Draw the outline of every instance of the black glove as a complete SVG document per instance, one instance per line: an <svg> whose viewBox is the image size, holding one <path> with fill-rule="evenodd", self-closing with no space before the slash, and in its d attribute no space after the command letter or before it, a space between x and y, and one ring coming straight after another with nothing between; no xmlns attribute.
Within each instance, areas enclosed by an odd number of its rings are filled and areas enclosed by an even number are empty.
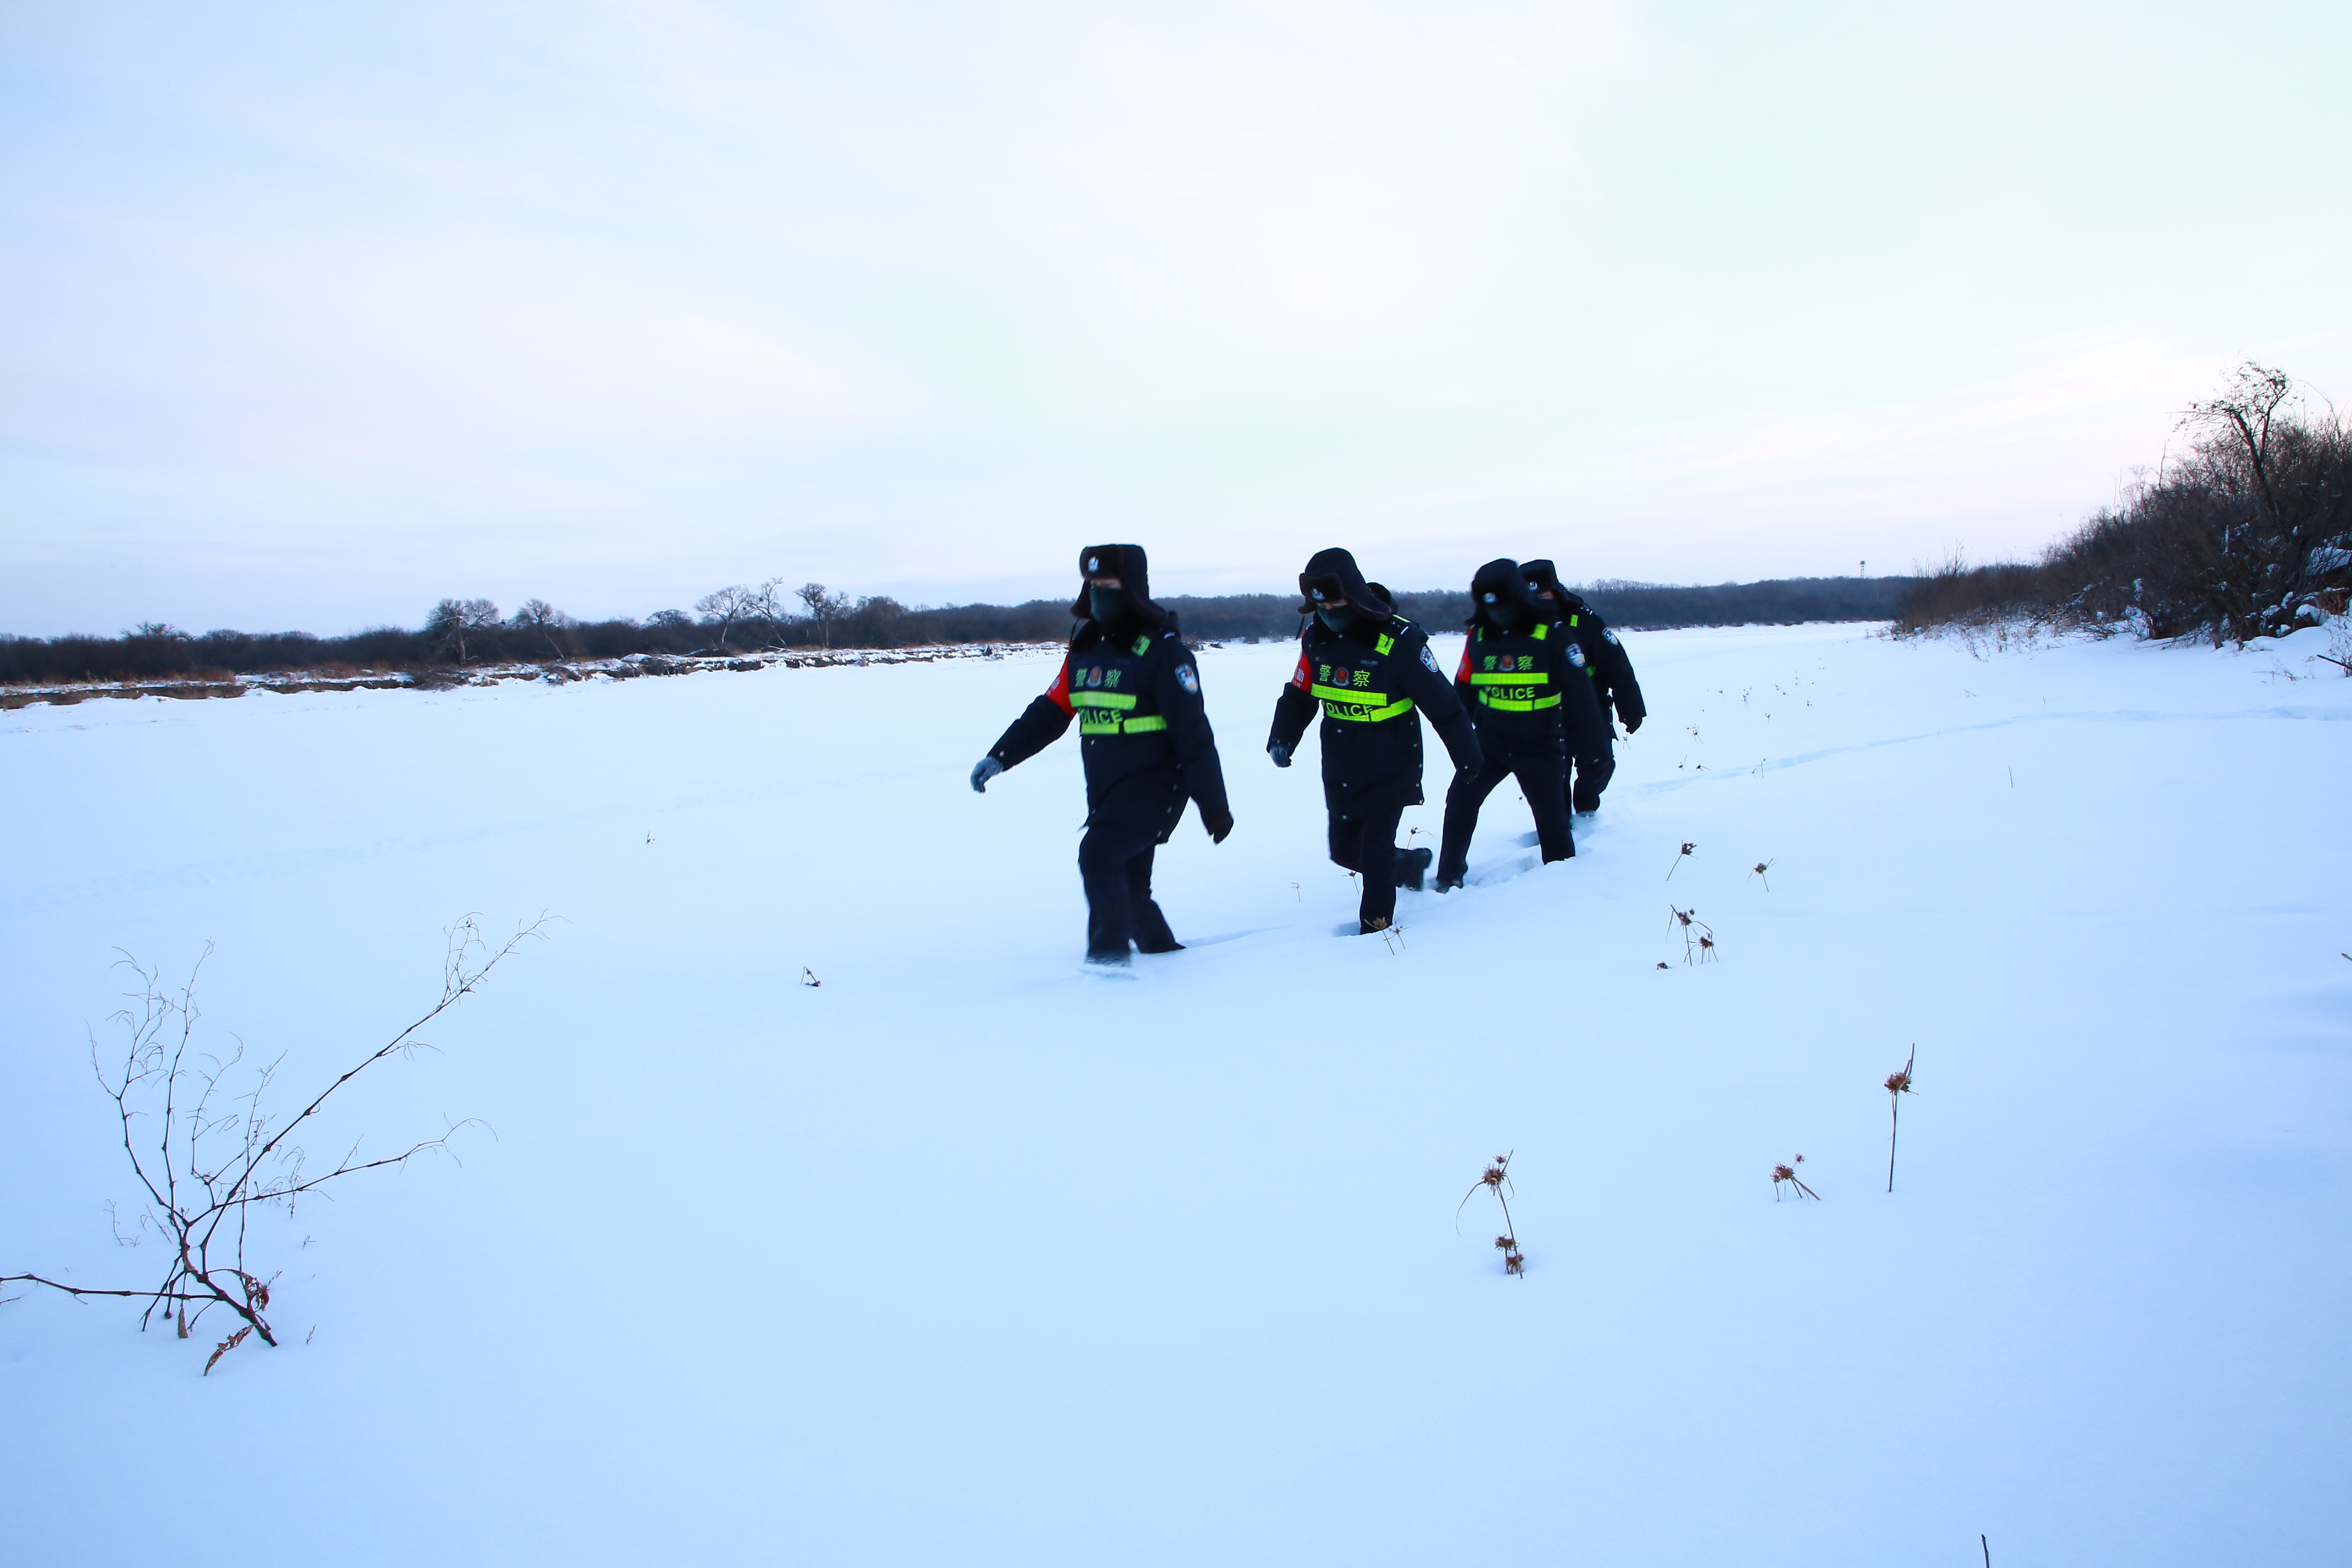
<svg viewBox="0 0 2352 1568"><path fill-rule="evenodd" d="M984 793L987 782L1004 772L1003 764L992 755L982 758L973 768L970 780L971 787L975 793Z"/></svg>
<svg viewBox="0 0 2352 1568"><path fill-rule="evenodd" d="M1623 721L1625 730L1628 734L1638 731L1643 720L1637 717Z"/></svg>
<svg viewBox="0 0 2352 1568"><path fill-rule="evenodd" d="M1234 827L1234 820L1230 811L1221 808L1213 813L1205 807L1202 812L1202 820L1213 843L1221 844Z"/></svg>
<svg viewBox="0 0 2352 1568"><path fill-rule="evenodd" d="M1268 753L1276 767L1286 768L1291 765L1291 744L1277 739L1269 741L1267 747Z"/></svg>

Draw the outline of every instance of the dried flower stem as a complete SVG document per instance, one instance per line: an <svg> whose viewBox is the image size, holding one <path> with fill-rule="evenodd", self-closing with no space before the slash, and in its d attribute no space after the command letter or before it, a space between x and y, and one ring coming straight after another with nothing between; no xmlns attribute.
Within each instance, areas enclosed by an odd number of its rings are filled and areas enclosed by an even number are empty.
<svg viewBox="0 0 2352 1568"><path fill-rule="evenodd" d="M1525 1259L1516 1240L1516 1226L1508 1210L1506 1188L1509 1185L1508 1166L1511 1153L1496 1157L1457 1205L1456 1226L1458 1230L1460 1210L1482 1186L1492 1191L1501 1207L1506 1223L1506 1232L1495 1239L1495 1247L1503 1252L1506 1273L1524 1278Z"/></svg>
<svg viewBox="0 0 2352 1568"><path fill-rule="evenodd" d="M1913 1068L1916 1062L1916 1043L1912 1047L1904 1068L1887 1078L1884 1085L1890 1094L1892 1116L1890 1141L1889 1177L1887 1190L1890 1194L1894 1191L1896 1148L1899 1132L1899 1106L1901 1094L1913 1092Z"/></svg>

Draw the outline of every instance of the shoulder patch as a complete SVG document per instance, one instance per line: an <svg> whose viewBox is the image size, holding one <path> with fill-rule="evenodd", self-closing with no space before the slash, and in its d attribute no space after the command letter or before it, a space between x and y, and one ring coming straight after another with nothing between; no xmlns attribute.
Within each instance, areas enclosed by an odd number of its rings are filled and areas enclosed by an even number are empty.
<svg viewBox="0 0 2352 1568"><path fill-rule="evenodd" d="M1613 646L1621 646L1617 637L1613 630L1604 627L1601 634L1605 641Z"/></svg>
<svg viewBox="0 0 2352 1568"><path fill-rule="evenodd" d="M1437 659L1428 644L1424 641L1419 649L1421 660L1426 668L1433 674L1442 674L1442 670Z"/></svg>
<svg viewBox="0 0 2352 1568"><path fill-rule="evenodd" d="M1190 663L1178 665L1175 674L1176 680L1188 693L1198 695L1201 689L1196 671Z"/></svg>
<svg viewBox="0 0 2352 1568"><path fill-rule="evenodd" d="M1572 642L1566 646L1567 655L1572 664L1580 668L1586 668L1587 663L1586 657L1581 648Z"/></svg>

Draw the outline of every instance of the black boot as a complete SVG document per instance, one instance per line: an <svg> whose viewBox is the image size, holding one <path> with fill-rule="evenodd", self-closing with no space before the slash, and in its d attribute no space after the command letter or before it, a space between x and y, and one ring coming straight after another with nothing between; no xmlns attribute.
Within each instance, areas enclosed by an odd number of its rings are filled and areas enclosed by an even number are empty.
<svg viewBox="0 0 2352 1568"><path fill-rule="evenodd" d="M1434 851L1425 846L1399 855L1396 864L1397 885L1417 891L1423 890L1425 874L1433 863Z"/></svg>

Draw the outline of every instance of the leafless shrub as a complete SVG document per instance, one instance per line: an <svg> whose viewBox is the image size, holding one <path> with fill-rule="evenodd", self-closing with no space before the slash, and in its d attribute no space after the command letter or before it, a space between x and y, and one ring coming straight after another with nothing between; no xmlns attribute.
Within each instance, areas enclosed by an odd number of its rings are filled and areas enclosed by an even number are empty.
<svg viewBox="0 0 2352 1568"><path fill-rule="evenodd" d="M466 1121L394 1153L364 1159L359 1140L324 1173L313 1173L298 1138L343 1087L383 1060L429 1047L417 1034L471 992L523 941L542 933L544 915L493 949L470 915L447 931L441 994L422 1016L332 1080L290 1117L279 1118L267 1104L282 1057L258 1068L245 1068L241 1043L224 1058L196 1046L196 982L211 945L175 994L164 988L159 973L125 953L121 963L141 980L131 1006L113 1016L127 1035L119 1068L106 1065L94 1033L90 1044L92 1069L117 1112L122 1148L143 1196L129 1235L116 1215L116 1238L133 1246L151 1235L166 1242L171 1255L162 1282L148 1289L96 1289L31 1273L0 1276L0 1284L37 1284L77 1298L109 1297L142 1301L142 1330L160 1312L184 1340L216 1308L238 1324L213 1349L204 1373L252 1334L273 1347L279 1342L267 1317L276 1274L263 1275L248 1253L255 1209L273 1205L291 1214L302 1199L349 1175L403 1164L426 1152L444 1151Z"/></svg>

